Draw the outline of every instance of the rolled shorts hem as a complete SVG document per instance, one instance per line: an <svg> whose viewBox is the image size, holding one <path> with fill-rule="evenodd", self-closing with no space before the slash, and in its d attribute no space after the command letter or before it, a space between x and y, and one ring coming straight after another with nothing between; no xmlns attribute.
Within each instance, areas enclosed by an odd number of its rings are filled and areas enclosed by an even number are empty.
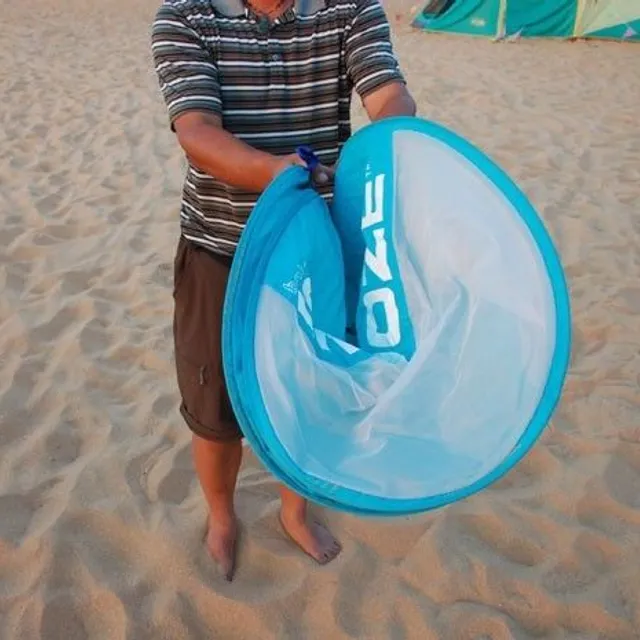
<svg viewBox="0 0 640 640"><path fill-rule="evenodd" d="M237 425L231 426L226 426L220 429L215 429L205 426L189 413L182 402L179 410L189 429L196 435L201 438L211 442L226 443L241 441L244 437L240 429Z"/></svg>

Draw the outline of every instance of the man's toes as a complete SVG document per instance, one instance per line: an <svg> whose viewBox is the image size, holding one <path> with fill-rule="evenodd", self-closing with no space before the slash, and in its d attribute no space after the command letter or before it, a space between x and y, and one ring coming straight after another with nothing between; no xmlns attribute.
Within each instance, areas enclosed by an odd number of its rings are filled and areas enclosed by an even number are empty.
<svg viewBox="0 0 640 640"><path fill-rule="evenodd" d="M326 564L338 556L342 549L341 545L336 540L332 540L325 544L322 549L320 555L320 560L322 564Z"/></svg>
<svg viewBox="0 0 640 640"><path fill-rule="evenodd" d="M222 574L224 578L227 582L231 582L233 579L234 574L234 570L233 563L229 563L229 564L225 566L221 564L221 566L220 564Z"/></svg>
<svg viewBox="0 0 640 640"><path fill-rule="evenodd" d="M223 534L217 533L212 530L209 531L207 538L207 546L210 554L217 566L220 575L227 581L232 581L235 569L236 540L237 532L233 529Z"/></svg>
<svg viewBox="0 0 640 640"><path fill-rule="evenodd" d="M226 581L230 582L233 580L235 564L233 550L231 549L226 549L222 555L218 557L217 562L219 568L219 572Z"/></svg>
<svg viewBox="0 0 640 640"><path fill-rule="evenodd" d="M322 555L320 560L321 564L326 564L336 558L340 551L340 547L334 546L324 551Z"/></svg>

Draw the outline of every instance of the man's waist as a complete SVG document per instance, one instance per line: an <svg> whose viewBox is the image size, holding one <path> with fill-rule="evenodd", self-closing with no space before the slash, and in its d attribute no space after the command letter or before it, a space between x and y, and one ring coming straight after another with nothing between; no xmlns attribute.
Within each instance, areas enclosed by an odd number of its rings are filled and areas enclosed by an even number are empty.
<svg viewBox="0 0 640 640"><path fill-rule="evenodd" d="M229 246L225 248L208 246L204 238L199 238L197 235L191 236L188 231L183 229L182 236L187 244L195 251L201 252L205 253L218 262L230 268L235 251L235 246Z"/></svg>

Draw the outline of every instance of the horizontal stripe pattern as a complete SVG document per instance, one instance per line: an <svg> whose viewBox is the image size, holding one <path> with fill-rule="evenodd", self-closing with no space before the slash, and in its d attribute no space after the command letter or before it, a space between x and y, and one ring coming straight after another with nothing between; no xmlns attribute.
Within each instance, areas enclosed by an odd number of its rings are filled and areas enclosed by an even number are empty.
<svg viewBox="0 0 640 640"><path fill-rule="evenodd" d="M205 111L220 115L226 130L259 149L278 155L293 153L298 145L309 144L326 164L333 164L350 133L350 100L354 89L363 97L390 81L403 81L392 47L388 22L379 0L328 0L313 14L303 15L291 10L267 29L262 29L258 19L248 11L236 16L225 15L216 9L216 0L165 0L157 13L152 27L151 49L161 92L166 104L170 123L187 111ZM189 165L184 183L181 210L181 229L185 237L219 253L232 256L247 219L259 196L224 184ZM331 199L330 189L322 189L321 196Z"/></svg>

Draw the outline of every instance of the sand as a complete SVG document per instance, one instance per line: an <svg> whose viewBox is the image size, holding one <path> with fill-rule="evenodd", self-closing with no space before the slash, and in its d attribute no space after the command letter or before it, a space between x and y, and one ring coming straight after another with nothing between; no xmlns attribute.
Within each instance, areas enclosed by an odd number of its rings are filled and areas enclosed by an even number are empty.
<svg viewBox="0 0 640 640"><path fill-rule="evenodd" d="M248 453L239 481L238 510L244 524L239 573L231 586L218 579L202 547L205 510L190 458L189 435L177 412L171 337L171 282L183 161L167 122L149 59L148 34L156 0L22 0L3 5L0 45L0 283L0 639L318 639L363 638L434 640L534 638L629 639L640 636L640 138L637 113L640 94L640 49L634 45L545 42L502 43L427 35L408 28L408 2L387 2L400 57L423 114L454 128L496 158L528 193L550 229L565 263L573 300L575 342L571 372L554 422L530 455L505 480L474 498L426 516L395 522L366 521L333 512L325 516L345 544L342 557L320 570L283 539L277 526L277 484Z"/></svg>

